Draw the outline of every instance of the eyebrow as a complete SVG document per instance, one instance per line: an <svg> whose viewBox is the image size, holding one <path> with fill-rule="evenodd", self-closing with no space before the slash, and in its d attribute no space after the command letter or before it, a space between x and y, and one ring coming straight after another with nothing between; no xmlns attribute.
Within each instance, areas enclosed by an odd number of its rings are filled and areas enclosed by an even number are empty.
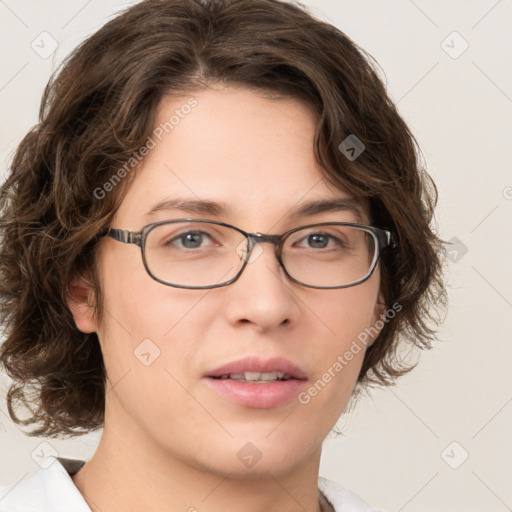
<svg viewBox="0 0 512 512"><path fill-rule="evenodd" d="M364 216L363 210L360 204L356 200L348 198L334 198L336 199L321 200L317 200L306 203L293 210L290 215L293 217L304 217L327 212L332 212L347 211L354 214L358 222L362 223Z"/></svg>
<svg viewBox="0 0 512 512"><path fill-rule="evenodd" d="M152 206L144 215L149 217L162 210L180 210L187 213L194 214L204 214L219 217L223 215L228 215L231 211L227 204L208 200L175 198L162 200ZM302 204L292 209L288 214L289 217L306 217L328 212L335 212L346 211L354 214L358 222L362 223L364 216L363 210L360 204L356 200L348 198L332 198L334 199L315 200Z"/></svg>
<svg viewBox="0 0 512 512"><path fill-rule="evenodd" d="M145 214L147 216L151 216L162 210L179 210L193 214L206 214L215 216L219 216L227 213L231 209L224 203L205 200L193 199L174 198L161 201L152 206Z"/></svg>

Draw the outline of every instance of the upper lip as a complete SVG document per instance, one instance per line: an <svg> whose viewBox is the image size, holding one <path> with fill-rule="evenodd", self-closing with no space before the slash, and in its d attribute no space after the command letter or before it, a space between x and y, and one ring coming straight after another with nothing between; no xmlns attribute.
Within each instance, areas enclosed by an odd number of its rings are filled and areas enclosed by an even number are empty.
<svg viewBox="0 0 512 512"><path fill-rule="evenodd" d="M281 372L289 375L293 378L300 380L307 380L306 374L302 369L292 362L282 357L275 357L267 359L262 359L256 356L251 356L236 360L226 364L207 372L206 377L219 377L223 375L238 374L248 372Z"/></svg>

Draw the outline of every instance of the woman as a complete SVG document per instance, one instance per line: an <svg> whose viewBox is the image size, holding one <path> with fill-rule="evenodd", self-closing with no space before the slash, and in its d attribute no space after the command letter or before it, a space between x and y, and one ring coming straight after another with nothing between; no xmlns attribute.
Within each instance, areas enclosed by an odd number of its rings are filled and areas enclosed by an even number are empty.
<svg viewBox="0 0 512 512"><path fill-rule="evenodd" d="M395 357L404 339L426 349L434 338L436 310L444 304L440 253L442 242L430 228L437 192L428 174L419 168L415 141L363 52L339 30L315 19L298 6L275 0L146 0L111 21L76 49L44 92L40 123L21 142L1 194L1 317L6 336L0 355L5 371L14 381L7 398L10 415L19 424L37 426L30 434L56 438L104 428L99 446L89 462L49 457L38 474L0 490L0 511L51 510L110 512L138 510L259 511L370 511L360 497L318 475L322 443L351 399L368 385L388 385L408 370ZM23 420L17 413L25 405L32 414Z"/></svg>

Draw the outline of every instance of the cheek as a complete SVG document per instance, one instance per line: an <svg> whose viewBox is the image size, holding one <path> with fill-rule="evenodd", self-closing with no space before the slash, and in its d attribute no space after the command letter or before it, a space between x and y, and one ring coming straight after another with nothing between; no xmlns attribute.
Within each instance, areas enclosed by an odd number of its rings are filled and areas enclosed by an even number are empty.
<svg viewBox="0 0 512 512"><path fill-rule="evenodd" d="M111 392L108 401L113 414L122 417L126 413L147 431L167 439L180 437L180 432L187 431L204 416L187 392L188 382L197 363L197 354L201 352L205 324L210 320L204 315L197 319L198 312L205 313L200 301L205 291L194 293L165 286L153 280L130 278L130 283L108 282L105 295L105 319L101 336L103 353L108 380L107 393ZM215 315L211 310L208 314Z"/></svg>
<svg viewBox="0 0 512 512"><path fill-rule="evenodd" d="M339 349L349 346L353 340L365 337L360 335L368 331L369 327L373 325L376 319L378 290L379 279L371 279L362 284L354 287L337 290L326 291L307 304L320 320L329 343Z"/></svg>
<svg viewBox="0 0 512 512"><path fill-rule="evenodd" d="M142 379L149 384L157 378L155 371L148 371L149 367L156 368L160 365L173 372L179 367L184 367L190 363L189 359L200 350L201 334L205 323L217 313L211 308L207 312L201 303L208 290L189 291L166 286L152 279L145 271L140 254L135 251L129 257L119 259L109 255L104 261L101 271L104 302L104 320L98 332L107 371L111 381L115 382L129 372L135 375L143 371ZM202 312L198 319L198 311Z"/></svg>
<svg viewBox="0 0 512 512"><path fill-rule="evenodd" d="M333 291L332 295L324 293L314 302L316 309L310 314L310 318L319 317L316 322L311 321L310 339L316 339L316 353L311 353L312 360L316 360L315 371L316 376L303 401L314 400L319 407L329 408L334 401L341 406L347 401L354 387L364 359L366 348L370 345L374 326L378 288L378 279L374 279L355 287ZM338 413L333 411L334 416Z"/></svg>

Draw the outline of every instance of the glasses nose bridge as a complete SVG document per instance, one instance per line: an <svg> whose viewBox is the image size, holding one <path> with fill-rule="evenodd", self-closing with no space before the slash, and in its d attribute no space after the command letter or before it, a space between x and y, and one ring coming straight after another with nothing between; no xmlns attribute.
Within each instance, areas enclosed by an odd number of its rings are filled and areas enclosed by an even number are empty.
<svg viewBox="0 0 512 512"><path fill-rule="evenodd" d="M257 232L259 233L247 233L247 237L251 243L250 247L252 248L255 245L254 242L261 243L269 243L274 244L276 250L280 245L283 237L280 235L276 235L264 234Z"/></svg>
<svg viewBox="0 0 512 512"><path fill-rule="evenodd" d="M259 243L273 243L274 245L278 245L281 240L281 236L279 235L271 235L259 233L249 233L248 232L247 237L252 239L258 242Z"/></svg>
<svg viewBox="0 0 512 512"><path fill-rule="evenodd" d="M248 245L247 257L249 258L253 248L256 246L256 243L270 243L274 245L274 249L277 257L280 262L280 256L281 242L283 237L280 235L273 235L258 233L247 233L246 236L249 246Z"/></svg>

